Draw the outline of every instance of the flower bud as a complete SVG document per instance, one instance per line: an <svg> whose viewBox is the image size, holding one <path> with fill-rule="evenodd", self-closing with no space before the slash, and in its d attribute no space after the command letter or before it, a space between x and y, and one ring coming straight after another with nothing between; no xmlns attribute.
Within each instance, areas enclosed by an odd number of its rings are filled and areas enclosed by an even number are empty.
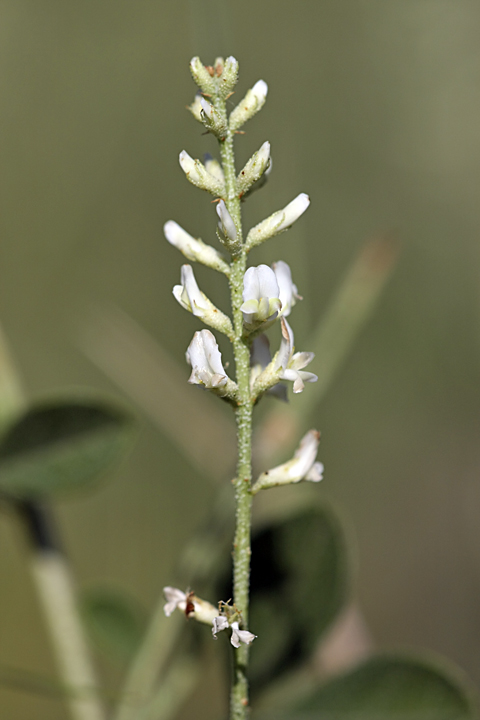
<svg viewBox="0 0 480 720"><path fill-rule="evenodd" d="M220 232L219 235L220 239L227 248L233 254L239 251L241 246L235 224L223 200L221 200L217 203L216 210L219 220L219 228Z"/></svg>
<svg viewBox="0 0 480 720"><path fill-rule="evenodd" d="M253 228L249 231L246 241L248 251L253 247L289 228L306 210L310 203L310 199L305 193L301 193L283 209L276 212Z"/></svg>
<svg viewBox="0 0 480 720"><path fill-rule="evenodd" d="M270 144L267 140L261 147L250 159L238 176L237 181L238 195L242 196L248 191L255 182L257 182L270 165Z"/></svg>
<svg viewBox="0 0 480 720"><path fill-rule="evenodd" d="M223 99L233 92L233 90L238 80L238 61L233 56L229 56L224 63L223 70L219 80L219 92Z"/></svg>
<svg viewBox="0 0 480 720"><path fill-rule="evenodd" d="M191 261L195 261L221 272L228 276L231 273L229 267L220 253L214 248L202 242L202 239L195 239L175 222L171 220L164 224L164 233L167 241L181 251L185 257Z"/></svg>
<svg viewBox="0 0 480 720"><path fill-rule="evenodd" d="M201 105L201 120L205 127L220 140L224 139L227 132L227 127L226 120L216 108L212 104L202 97L200 101Z"/></svg>
<svg viewBox="0 0 480 720"><path fill-rule="evenodd" d="M253 486L251 492L255 495L259 490L276 486L300 482L301 480L305 480L313 482L318 482L323 479L323 464L315 461L318 449L320 437L320 433L315 430L310 430L302 439L299 447L296 451L293 458L287 462L268 471L261 474L256 482Z"/></svg>
<svg viewBox="0 0 480 720"><path fill-rule="evenodd" d="M216 178L208 173L203 164L199 160L195 160L185 151L181 151L179 158L180 164L188 179L193 185L209 192L216 197L223 196L225 189L224 185Z"/></svg>
<svg viewBox="0 0 480 720"><path fill-rule="evenodd" d="M268 86L263 80L259 80L247 93L241 102L235 107L230 116L229 123L231 131L236 131L246 122L256 114L264 105L268 91Z"/></svg>
<svg viewBox="0 0 480 720"><path fill-rule="evenodd" d="M191 266L186 264L181 267L181 284L174 287L173 292L175 298L184 308L195 316L200 318L206 324L216 329L230 337L233 335L233 328L230 320L226 315L216 308L206 295L199 289Z"/></svg>
<svg viewBox="0 0 480 720"><path fill-rule="evenodd" d="M208 173L214 176L217 180L223 184L225 180L223 170L221 164L209 154L205 154L204 159L204 165Z"/></svg>
<svg viewBox="0 0 480 720"><path fill-rule="evenodd" d="M190 68L193 79L197 85L204 93L212 95L215 93L215 81L213 77L202 63L198 57L193 57L190 63Z"/></svg>
<svg viewBox="0 0 480 720"><path fill-rule="evenodd" d="M194 99L193 103L187 107L197 121L203 124L203 120L201 114L202 106L201 101L202 97L200 93L197 92Z"/></svg>

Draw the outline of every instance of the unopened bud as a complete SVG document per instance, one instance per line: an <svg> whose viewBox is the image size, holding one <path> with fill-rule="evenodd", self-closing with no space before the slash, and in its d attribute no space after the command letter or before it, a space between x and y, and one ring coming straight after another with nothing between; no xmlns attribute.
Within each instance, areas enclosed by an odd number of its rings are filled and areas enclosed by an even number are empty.
<svg viewBox="0 0 480 720"><path fill-rule="evenodd" d="M198 57L193 57L190 63L190 68L193 79L200 89L207 94L213 95L215 92L215 81L205 66L203 65Z"/></svg>
<svg viewBox="0 0 480 720"><path fill-rule="evenodd" d="M239 195L242 196L248 191L255 182L257 182L270 165L270 144L267 140L261 147L250 159L238 176L237 181L237 186Z"/></svg>
<svg viewBox="0 0 480 720"><path fill-rule="evenodd" d="M268 86L263 80L259 80L247 93L241 102L235 107L230 116L229 124L232 131L238 130L243 124L257 113L264 105L268 91Z"/></svg>
<svg viewBox="0 0 480 720"><path fill-rule="evenodd" d="M255 246L289 228L306 210L310 203L310 199L305 193L301 193L282 210L278 211L266 219L250 230L246 240L247 250Z"/></svg>
<svg viewBox="0 0 480 720"><path fill-rule="evenodd" d="M224 184L208 172L202 163L198 160L194 160L186 151L181 151L179 158L179 162L189 181L194 185L209 192L216 197L224 195Z"/></svg>

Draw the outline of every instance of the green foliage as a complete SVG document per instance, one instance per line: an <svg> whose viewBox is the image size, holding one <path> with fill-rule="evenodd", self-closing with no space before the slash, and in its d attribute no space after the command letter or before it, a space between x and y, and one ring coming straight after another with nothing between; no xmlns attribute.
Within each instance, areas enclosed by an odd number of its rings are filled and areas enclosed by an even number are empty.
<svg viewBox="0 0 480 720"><path fill-rule="evenodd" d="M251 651L251 673L253 689L258 689L280 674L304 663L321 636L336 616L346 600L348 589L348 565L345 542L342 529L336 513L326 504L299 512L259 533L253 540L252 553L252 601L249 627L260 637L268 638L268 642L253 644Z"/></svg>
<svg viewBox="0 0 480 720"><path fill-rule="evenodd" d="M473 720L478 716L469 694L447 668L419 659L396 657L376 657L364 663L359 667L323 686L308 698L299 702L284 720L335 720Z"/></svg>
<svg viewBox="0 0 480 720"><path fill-rule="evenodd" d="M132 598L118 590L97 588L91 590L82 597L81 610L85 626L92 639L97 646L113 659L123 662L128 661L139 648L146 626L146 620L144 612Z"/></svg>
<svg viewBox="0 0 480 720"><path fill-rule="evenodd" d="M88 400L59 400L47 402L30 408L7 428L0 440L0 493L13 499L35 499L52 495L91 484L114 463L118 461L126 449L133 421L124 411L104 402Z"/></svg>

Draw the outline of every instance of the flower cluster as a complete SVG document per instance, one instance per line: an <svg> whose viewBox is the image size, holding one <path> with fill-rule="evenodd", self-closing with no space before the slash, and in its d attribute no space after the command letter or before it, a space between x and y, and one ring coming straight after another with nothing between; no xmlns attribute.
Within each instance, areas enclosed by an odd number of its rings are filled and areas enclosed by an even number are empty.
<svg viewBox="0 0 480 720"><path fill-rule="evenodd" d="M198 621L212 626L212 635L216 639L217 633L227 629L231 629L230 641L233 647L238 648L241 643L249 644L257 637L249 631L240 629L241 616L237 609L228 603L220 602L218 609L206 601L198 597L192 592L184 592L177 588L168 586L163 588L166 602L163 609L166 616L170 617L175 610L179 610L189 618L193 618Z"/></svg>
<svg viewBox="0 0 480 720"><path fill-rule="evenodd" d="M288 264L281 259L271 264L247 265L250 254L258 245L289 229L305 212L311 203L307 194L301 193L283 208L275 212L252 228L244 235L241 221L240 202L266 182L272 167L270 142L264 142L238 174L234 168L233 138L240 128L262 108L266 100L269 87L260 79L228 115L226 101L233 92L238 76L238 63L232 56L224 60L218 57L213 66L204 66L197 57L192 59L190 69L199 91L189 109L197 121L219 141L221 163L208 155L203 161L193 158L183 149L178 160L189 182L214 196L216 215L216 236L222 248L216 248L191 235L172 219L164 225L165 236L189 261L202 264L227 276L231 287L233 314L231 318L214 305L197 284L192 265L182 265L180 284L174 287L173 294L180 305L210 328L226 336L233 343L237 371L241 362L242 372L235 381L227 374L216 338L209 328L196 331L186 353L186 358L191 367L189 382L216 394L231 403L238 412L248 406L250 412L264 394L270 393L286 401L286 387L282 381L292 382L294 394L303 392L305 385L316 381L318 377L305 369L315 356L310 352L295 352L294 334L289 322L294 306L301 299ZM192 594L167 586L165 612L168 616L176 609L211 625L213 636L222 630L231 629L231 643L235 648L252 642L255 636L242 626L242 617L235 605L220 603L219 610ZM316 459L320 435L315 429L305 435L291 460L261 474L256 482L241 486L250 498L262 489L306 480L316 482L322 479L323 467ZM273 357L266 332L278 326L279 346ZM248 357L250 357L250 374L248 378Z"/></svg>

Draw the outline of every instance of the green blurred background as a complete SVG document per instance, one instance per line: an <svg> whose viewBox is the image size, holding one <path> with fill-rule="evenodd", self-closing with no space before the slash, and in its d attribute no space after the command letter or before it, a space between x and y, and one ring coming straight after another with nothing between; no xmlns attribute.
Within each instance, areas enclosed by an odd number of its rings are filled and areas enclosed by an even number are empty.
<svg viewBox="0 0 480 720"><path fill-rule="evenodd" d="M239 166L267 139L271 142L274 168L269 185L245 205L246 224L252 225L305 190L313 205L295 229L257 250L253 263L288 260L304 300L291 317L298 349L302 348L341 278L366 239L391 233L401 246L400 260L375 312L317 413L326 477L317 491L340 504L356 535L357 591L368 626L378 646L427 647L447 655L480 682L479 368L480 364L478 272L480 157L480 6L471 0L365 0L285 2L202 2L3 0L0 11L1 147L1 316L29 397L83 385L125 398L119 387L86 357L86 330L102 307L119 305L176 359L187 380L184 352L198 323L175 303L170 288L179 281L182 258L162 237L163 222L173 218L194 235L212 241L215 215L209 197L186 183L177 158L183 148L196 158L216 147L184 108L195 94L187 63L196 53L208 64L218 55L235 55L241 64L238 97L260 77L269 83L268 103L237 141ZM132 456L99 492L56 503L58 519L80 588L106 582L121 587L151 609L163 585L172 582L184 538L200 523L212 497L212 488L170 441L138 408L141 432ZM53 674L53 660L25 562L27 547L17 521L6 512L0 516L0 664ZM0 687L2 717L64 719L62 703L12 688ZM212 283L211 298L226 308L226 290L221 278L198 271L200 284ZM114 692L121 674L105 672L109 689Z"/></svg>

